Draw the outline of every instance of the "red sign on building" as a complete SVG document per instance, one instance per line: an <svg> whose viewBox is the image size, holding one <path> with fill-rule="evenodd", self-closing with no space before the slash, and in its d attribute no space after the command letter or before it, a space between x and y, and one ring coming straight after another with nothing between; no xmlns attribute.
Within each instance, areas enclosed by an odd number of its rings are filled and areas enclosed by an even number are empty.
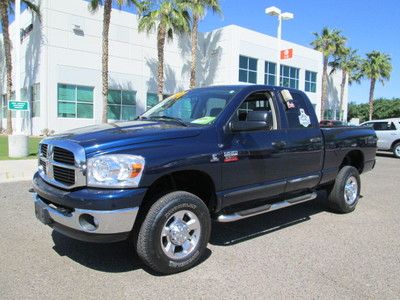
<svg viewBox="0 0 400 300"><path fill-rule="evenodd" d="M289 49L281 50L280 54L280 58L281 60L288 59L292 58L293 56L293 49L291 48Z"/></svg>

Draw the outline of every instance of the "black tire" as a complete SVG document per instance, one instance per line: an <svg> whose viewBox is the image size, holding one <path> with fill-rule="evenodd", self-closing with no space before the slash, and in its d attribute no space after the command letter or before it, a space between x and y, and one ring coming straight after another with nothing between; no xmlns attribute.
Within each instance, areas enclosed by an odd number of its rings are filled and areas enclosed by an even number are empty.
<svg viewBox="0 0 400 300"><path fill-rule="evenodd" d="M164 195L153 204L147 214L141 226L137 239L136 249L138 255L147 266L154 271L163 274L171 274L180 272L189 269L198 263L204 255L210 235L211 227L211 221L209 211L204 202L198 197L190 193L182 191L177 191ZM190 212L183 217L195 216L199 222L200 226L199 236L197 239L191 238L197 241L195 246L190 250L191 252L182 258L170 258L164 251L166 242L170 243L171 239L165 241L166 237L162 237L163 229L167 222L175 220L175 213ZM178 246L171 244L174 248L179 250L183 246Z"/></svg>
<svg viewBox="0 0 400 300"><path fill-rule="evenodd" d="M396 143L393 147L393 154L396 158L400 158L400 142L398 143Z"/></svg>
<svg viewBox="0 0 400 300"><path fill-rule="evenodd" d="M360 177L359 173L357 169L351 166L344 166L339 172L337 176L334 184L328 195L328 201L330 208L339 213L348 213L354 211L359 199L361 186ZM345 196L345 189L346 183L350 183L350 182L355 182L356 184L355 200L351 197ZM352 196L351 192L348 193Z"/></svg>

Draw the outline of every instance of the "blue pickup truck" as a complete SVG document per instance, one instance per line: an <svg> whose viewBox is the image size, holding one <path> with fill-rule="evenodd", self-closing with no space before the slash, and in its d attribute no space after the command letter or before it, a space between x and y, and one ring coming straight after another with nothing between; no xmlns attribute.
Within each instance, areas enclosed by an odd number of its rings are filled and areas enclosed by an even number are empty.
<svg viewBox="0 0 400 300"><path fill-rule="evenodd" d="M348 213L354 210L360 197L360 174L374 169L377 143L375 132L369 127L320 129L312 104L302 91L270 86L253 85L248 86L220 86L195 89L173 95L141 115L134 121L85 127L44 139L40 144L38 170L33 179L35 212L38 219L64 235L80 240L96 242L112 242L128 240L144 263L157 272L167 274L183 271L197 264L207 248L212 222L231 222L315 199L319 190L326 190L328 194L327 202L332 209L340 213Z"/></svg>

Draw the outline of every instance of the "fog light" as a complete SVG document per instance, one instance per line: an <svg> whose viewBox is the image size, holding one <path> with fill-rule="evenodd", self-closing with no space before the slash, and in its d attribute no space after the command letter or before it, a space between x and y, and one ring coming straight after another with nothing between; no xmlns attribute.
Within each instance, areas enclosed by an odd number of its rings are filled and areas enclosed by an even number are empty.
<svg viewBox="0 0 400 300"><path fill-rule="evenodd" d="M80 225L84 230L89 231L94 231L98 228L99 224L97 219L92 216L88 214L83 214L79 216L79 221Z"/></svg>

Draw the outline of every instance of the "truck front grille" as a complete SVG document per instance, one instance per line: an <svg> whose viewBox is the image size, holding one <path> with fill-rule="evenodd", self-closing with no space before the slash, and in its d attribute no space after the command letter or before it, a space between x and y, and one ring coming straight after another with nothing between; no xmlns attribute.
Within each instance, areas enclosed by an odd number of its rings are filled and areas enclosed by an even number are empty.
<svg viewBox="0 0 400 300"><path fill-rule="evenodd" d="M43 157L47 157L48 145L46 144L41 144L40 150Z"/></svg>
<svg viewBox="0 0 400 300"><path fill-rule="evenodd" d="M75 184L75 170L61 167L57 166L53 166L54 179L67 185L70 186Z"/></svg>
<svg viewBox="0 0 400 300"><path fill-rule="evenodd" d="M86 186L86 156L83 148L77 144L72 142L61 140L50 140L42 142L39 149L39 174L43 179L49 183L65 189L71 189L77 187Z"/></svg>
<svg viewBox="0 0 400 300"><path fill-rule="evenodd" d="M53 149L53 158L55 162L63 163L66 164L70 165L74 165L75 162L74 155L71 151L58 147L55 146Z"/></svg>

